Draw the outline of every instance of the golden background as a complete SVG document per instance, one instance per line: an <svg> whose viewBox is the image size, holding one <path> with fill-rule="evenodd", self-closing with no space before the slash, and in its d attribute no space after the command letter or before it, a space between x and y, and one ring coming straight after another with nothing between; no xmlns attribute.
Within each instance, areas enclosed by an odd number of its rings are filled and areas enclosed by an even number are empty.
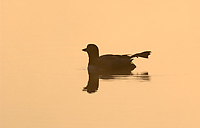
<svg viewBox="0 0 200 128"><path fill-rule="evenodd" d="M114 127L161 128L200 128L198 122L200 113L199 108L199 73L200 23L200 1L196 0L85 0L1 0L0 5L0 68L0 98L1 108L0 124L1 128L67 128L90 127L109 128ZM147 71L151 74L152 80L146 83L117 81L107 82L101 81L101 91L92 96L85 93L81 92L81 88L87 83L87 73L86 68L88 59L86 54L81 51L89 43L94 43L98 45L100 49L100 54L112 53L115 54L131 54L145 50L151 50L152 54L148 60L142 59L137 59L134 61L138 67L135 72ZM136 86L124 86L131 85L132 83Z"/></svg>

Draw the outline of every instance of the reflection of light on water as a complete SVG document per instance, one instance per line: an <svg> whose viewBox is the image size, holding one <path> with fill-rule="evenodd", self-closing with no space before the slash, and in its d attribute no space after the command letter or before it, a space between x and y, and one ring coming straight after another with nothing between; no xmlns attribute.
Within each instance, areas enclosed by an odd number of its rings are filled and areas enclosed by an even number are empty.
<svg viewBox="0 0 200 128"><path fill-rule="evenodd" d="M87 68L83 67L85 68L81 67L83 68L76 68L76 70L87 70Z"/></svg>

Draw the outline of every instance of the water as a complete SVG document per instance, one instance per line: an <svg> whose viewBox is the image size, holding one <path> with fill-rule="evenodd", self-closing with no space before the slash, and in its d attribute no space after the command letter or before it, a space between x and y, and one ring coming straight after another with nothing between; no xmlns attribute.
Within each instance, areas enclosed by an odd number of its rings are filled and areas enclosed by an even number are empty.
<svg viewBox="0 0 200 128"><path fill-rule="evenodd" d="M162 75L165 73L158 74L151 72L146 73L135 70L133 71L133 75L113 76L100 76L98 90L94 93L88 93L82 90L87 84L89 77L86 69L87 57L85 53L80 53L80 57L83 54L84 58L77 59L74 55L70 57L71 59L64 60L60 58L55 61L53 60L58 57L47 56L52 59L39 59L36 61L28 63L27 60L22 61L14 60L13 58L10 60L4 60L4 64L1 88L1 113L2 127L7 128L18 127L23 128L28 127L32 128L36 127L41 128L51 128L58 127L63 128L67 127L71 128L84 127L124 127L139 127L143 128L152 127L177 127L197 127L200 113L199 109L200 105L198 101L199 97L199 74L168 74ZM148 60L143 60L147 63L151 60L151 56ZM150 67L153 65L143 66L146 67ZM141 66L137 67L141 70Z"/></svg>
<svg viewBox="0 0 200 128"><path fill-rule="evenodd" d="M199 65L199 35L200 31L199 22L199 3L195 1L143 1L139 2L129 1L102 1L98 3L88 0L84 1L61 1L53 2L39 1L19 1L11 2L7 1L2 2L2 13L0 47L0 127L3 128L107 128L178 128L199 128L200 110L200 105L199 100L200 96ZM84 88L87 86L89 78L87 71L88 56L82 50L89 43L95 43L99 46L101 55L106 53L121 54L132 54L146 50L151 50L152 54L149 59L135 59L134 62L138 67L130 75L100 76L92 78L92 83L99 83L99 86L89 87L92 93L88 93Z"/></svg>

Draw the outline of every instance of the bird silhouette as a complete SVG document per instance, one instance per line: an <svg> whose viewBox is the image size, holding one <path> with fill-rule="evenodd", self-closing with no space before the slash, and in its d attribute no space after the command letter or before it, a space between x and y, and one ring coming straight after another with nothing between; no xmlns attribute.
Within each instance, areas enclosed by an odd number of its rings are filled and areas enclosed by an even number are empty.
<svg viewBox="0 0 200 128"><path fill-rule="evenodd" d="M138 53L131 55L116 55L108 54L100 56L99 55L99 51L98 47L94 44L89 44L88 43L87 48L82 49L82 51L87 52L89 57L88 69L88 73L91 74L108 74L115 75L126 74L130 74L132 70L134 70L136 67L136 65L132 62L134 57L137 57L148 58L149 54L150 56L151 51L146 51L139 53Z"/></svg>

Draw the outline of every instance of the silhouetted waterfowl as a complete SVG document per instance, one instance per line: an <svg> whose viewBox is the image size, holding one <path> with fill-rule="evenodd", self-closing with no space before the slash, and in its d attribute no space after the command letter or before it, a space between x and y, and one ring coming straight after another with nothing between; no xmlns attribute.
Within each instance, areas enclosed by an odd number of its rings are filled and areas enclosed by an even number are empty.
<svg viewBox="0 0 200 128"><path fill-rule="evenodd" d="M89 44L88 43L87 48L81 50L87 52L89 57L88 70L89 73L106 74L130 74L132 70L133 70L137 67L136 66L132 61L134 57L139 57L148 58L149 54L150 56L151 51L146 51L141 53L137 53L133 55L129 56L130 55L116 55L108 54L100 56L99 57L99 52L98 47L94 44Z"/></svg>

